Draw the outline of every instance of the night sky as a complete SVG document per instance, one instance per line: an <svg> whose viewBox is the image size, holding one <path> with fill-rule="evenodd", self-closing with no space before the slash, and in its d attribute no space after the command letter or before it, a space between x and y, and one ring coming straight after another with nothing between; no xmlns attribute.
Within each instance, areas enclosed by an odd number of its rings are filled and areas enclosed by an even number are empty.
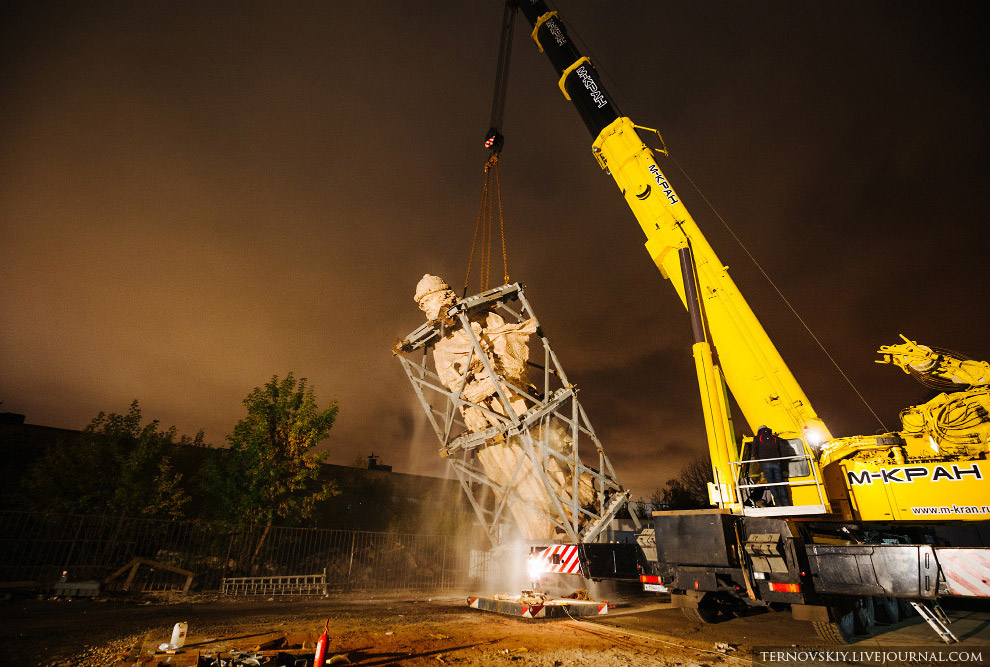
<svg viewBox="0 0 990 667"><path fill-rule="evenodd" d="M498 2L168 2L8 2L0 21L0 409L26 414L28 423L82 429L100 410L123 412L136 397L147 416L220 445L243 413L242 398L277 373L308 377L320 403L338 399L341 413L328 442L331 462L348 465L373 451L401 472L442 473L437 444L390 347L424 321L411 296L423 273L442 275L460 292L479 203L502 5ZM874 433L880 426L707 205L714 206L886 423L894 429L900 408L926 399L925 390L896 368L873 364L877 346L913 339L990 359L988 272L987 4L983 2L560 2L557 7L624 113L641 125L660 128L673 158L659 161L834 434ZM642 234L614 184L590 156L590 137L519 17L506 106L501 172L511 278L526 283L528 296L620 476L636 497L646 496L705 448L687 314L644 251Z"/></svg>

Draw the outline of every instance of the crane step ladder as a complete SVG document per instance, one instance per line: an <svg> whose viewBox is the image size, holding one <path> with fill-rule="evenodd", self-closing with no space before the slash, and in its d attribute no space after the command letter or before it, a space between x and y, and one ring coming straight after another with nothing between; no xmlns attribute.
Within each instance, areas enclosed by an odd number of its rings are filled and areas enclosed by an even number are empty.
<svg viewBox="0 0 990 667"><path fill-rule="evenodd" d="M738 493L747 499L752 498L755 490L768 491L775 487L788 489L789 495L793 496L795 490L814 487L814 493L810 494L803 491L799 494L807 500L810 495L811 502L794 505L754 506L743 504L741 513L746 516L787 516L828 514L829 510L822 481L819 472L810 455L806 453L772 459L752 459L730 462L735 480ZM752 464L760 464L768 461L786 461L789 468L789 475L787 481L771 483L764 481L754 480L747 474L741 474L741 470L746 470Z"/></svg>
<svg viewBox="0 0 990 667"><path fill-rule="evenodd" d="M950 644L959 642L958 638L952 633L948 626L951 621L944 612L936 600L929 603L925 601L911 600L910 603L920 616L926 621L945 643Z"/></svg>

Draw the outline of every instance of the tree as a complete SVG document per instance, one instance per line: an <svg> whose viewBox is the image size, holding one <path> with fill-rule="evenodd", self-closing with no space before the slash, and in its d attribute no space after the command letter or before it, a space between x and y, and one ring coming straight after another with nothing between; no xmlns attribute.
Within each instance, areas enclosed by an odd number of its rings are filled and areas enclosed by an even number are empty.
<svg viewBox="0 0 990 667"><path fill-rule="evenodd" d="M126 414L100 412L76 439L64 439L47 449L26 474L23 489L24 506L35 510L86 513L109 511L116 514L179 518L190 499L182 485L182 475L174 470L172 460L178 446L194 444L202 446L203 434L201 430L193 440L184 436L176 443L176 429L159 430L159 422L155 419L142 427L142 414L138 401L134 400Z"/></svg>
<svg viewBox="0 0 990 667"><path fill-rule="evenodd" d="M640 514L649 516L649 512L656 510L670 510L699 509L706 508L711 506L708 493L708 483L714 480L710 461L707 456L690 461L682 467L677 476L668 480L662 489L656 489L648 502L639 501L637 510Z"/></svg>
<svg viewBox="0 0 990 667"><path fill-rule="evenodd" d="M333 400L325 410L317 407L314 392L305 378L296 380L291 372L281 381L277 375L262 387L256 388L243 400L248 415L237 423L228 439L230 447L221 468L226 481L218 487L233 490L225 493L228 518L236 517L264 525L264 530L254 551L256 557L274 522L298 522L311 516L316 502L336 493L335 484L318 480L321 465L326 457L326 452L317 453L312 450L328 436L338 411L337 403Z"/></svg>

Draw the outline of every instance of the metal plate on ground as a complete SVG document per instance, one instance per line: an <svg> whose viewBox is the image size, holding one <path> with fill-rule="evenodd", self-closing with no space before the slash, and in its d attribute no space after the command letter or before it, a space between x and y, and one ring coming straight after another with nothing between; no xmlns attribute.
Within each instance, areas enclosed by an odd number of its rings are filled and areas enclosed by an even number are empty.
<svg viewBox="0 0 990 667"><path fill-rule="evenodd" d="M541 618L572 618L601 615L608 612L609 605L607 601L603 602L576 600L568 599L532 598L516 596L496 596L489 596L469 597L467 600L469 607L515 617L532 619Z"/></svg>

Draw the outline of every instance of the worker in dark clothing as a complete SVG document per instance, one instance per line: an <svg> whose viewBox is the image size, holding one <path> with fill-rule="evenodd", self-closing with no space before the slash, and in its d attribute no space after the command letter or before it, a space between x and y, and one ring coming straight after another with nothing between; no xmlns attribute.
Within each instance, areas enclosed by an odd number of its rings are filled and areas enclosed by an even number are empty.
<svg viewBox="0 0 990 667"><path fill-rule="evenodd" d="M753 458L759 460L763 474L768 484L774 485L769 487L775 506L791 505L791 498L789 486L782 484L788 481L788 461L785 457L791 456L792 452L789 444L783 439L774 434L768 426L760 426L753 442Z"/></svg>

